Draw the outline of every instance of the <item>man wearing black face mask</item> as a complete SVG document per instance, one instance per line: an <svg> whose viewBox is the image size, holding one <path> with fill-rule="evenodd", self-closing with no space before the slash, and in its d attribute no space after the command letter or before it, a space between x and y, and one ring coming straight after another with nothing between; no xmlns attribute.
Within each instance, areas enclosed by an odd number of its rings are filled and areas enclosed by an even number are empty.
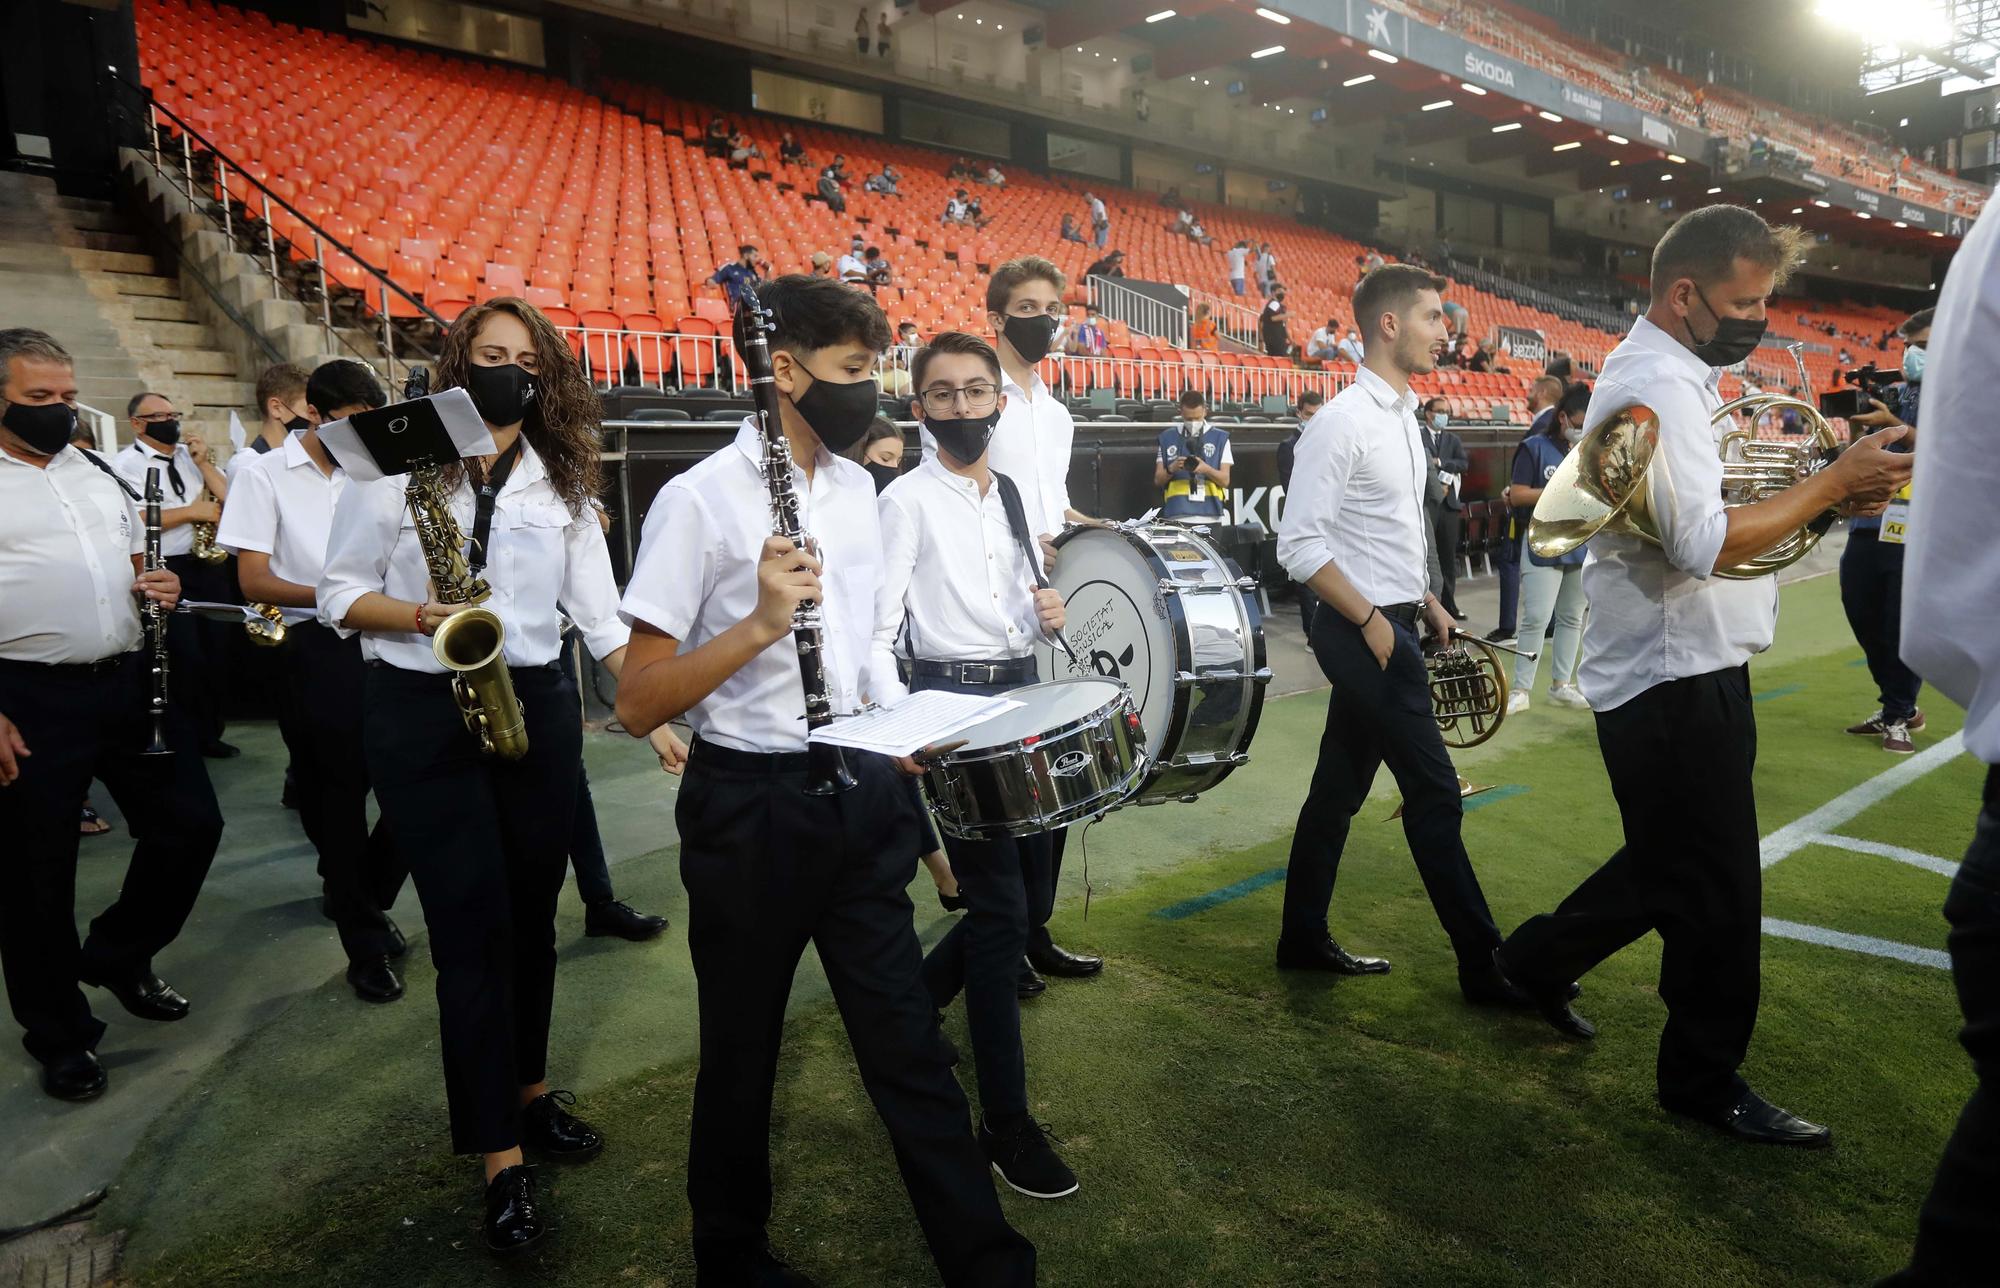
<svg viewBox="0 0 2000 1288"><path fill-rule="evenodd" d="M913 410L936 442L938 450L879 498L885 574L877 598L870 673L876 701L895 700L906 691L898 679L898 648L907 640L910 690L939 689L990 696L1039 681L1034 644L1063 625L1063 604L1056 591L1038 588L1035 564L1039 557L1014 483L988 466L987 445L1008 401L999 388L1002 368L992 348L973 335L941 334L916 357ZM1012 1188L1031 1197L1054 1198L1074 1193L1078 1185L1029 1113L1019 1022L1018 977L1031 926L1023 868L1046 868L1051 838L1046 834L981 843L947 838L950 867L968 912L926 957L924 973L933 1003L941 1009L963 990L978 1074L982 1118L978 1137L991 1163Z"/></svg>
<svg viewBox="0 0 2000 1288"><path fill-rule="evenodd" d="M105 1090L106 1074L93 1052L105 1032L78 983L102 986L138 1018L169 1022L186 1016L189 1002L153 973L153 958L173 942L195 901L222 833L222 822L192 723L178 701L169 704L166 734L172 755L148 756L148 683L137 595L173 607L181 590L172 571L140 572L145 537L138 507L103 462L67 444L76 419L74 363L53 339L37 330L0 330L0 852L0 951L10 1004L28 1050L44 1067L43 1087L57 1099L88 1100ZM116 903L92 921L86 943L77 942L74 908L79 811L93 776L107 784L138 839Z"/></svg>
<svg viewBox="0 0 2000 1288"><path fill-rule="evenodd" d="M1719 369L1747 358L1764 332L1767 299L1802 259L1807 239L1797 227L1773 228L1749 208L1717 204L1682 217L1653 252L1650 308L1605 363L1584 417L1587 432L1637 404L1658 416L1658 445L1644 482L1660 542L1599 532L1581 576L1590 608L1577 679L1589 704L1624 825L1625 845L1553 912L1526 921L1495 953L1495 962L1562 1034L1582 1040L1595 1030L1569 1007L1567 983L1647 932L1657 929L1664 943L1659 992L1669 1011L1657 1061L1657 1096L1662 1107L1750 1142L1810 1147L1829 1144L1829 1130L1789 1114L1752 1092L1739 1073L1754 1028L1760 984L1761 870L1752 774L1756 739L1747 660L1773 641L1779 602L1775 575L1737 581L1713 575L1751 560L1835 506L1879 507L1910 477L1910 457L1886 449L1907 430L1887 429L1849 446L1833 464L1766 501L1724 509L1718 448Z"/></svg>

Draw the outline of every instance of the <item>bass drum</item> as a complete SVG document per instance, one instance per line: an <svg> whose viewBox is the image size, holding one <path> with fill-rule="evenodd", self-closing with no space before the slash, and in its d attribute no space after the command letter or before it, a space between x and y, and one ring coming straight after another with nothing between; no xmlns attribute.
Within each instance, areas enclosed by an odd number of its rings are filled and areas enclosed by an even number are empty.
<svg viewBox="0 0 2000 1288"><path fill-rule="evenodd" d="M1270 676L1254 583L1205 539L1204 530L1164 522L1071 527L1055 539L1059 558L1051 581L1066 603L1066 634L1088 672L1127 685L1146 734L1148 770L1133 800L1140 805L1193 800L1247 760ZM1069 659L1052 645L1044 644L1039 655L1043 675L1068 675Z"/></svg>

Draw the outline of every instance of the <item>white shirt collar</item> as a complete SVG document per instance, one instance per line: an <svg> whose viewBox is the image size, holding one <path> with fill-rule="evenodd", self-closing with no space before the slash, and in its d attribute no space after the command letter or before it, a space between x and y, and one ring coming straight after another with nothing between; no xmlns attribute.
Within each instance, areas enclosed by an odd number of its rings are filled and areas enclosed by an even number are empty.
<svg viewBox="0 0 2000 1288"><path fill-rule="evenodd" d="M1032 402L1036 395L1046 389L1046 383L1041 376L1038 368L1031 368L1029 383L1025 388L1010 375L1006 371L1003 365L1002 372L1002 393L1019 394L1023 400Z"/></svg>
<svg viewBox="0 0 2000 1288"><path fill-rule="evenodd" d="M735 447L761 471L763 467L765 448L763 432L755 418L746 416L734 441ZM823 443L817 447L814 467L816 471L834 459Z"/></svg>
<svg viewBox="0 0 2000 1288"><path fill-rule="evenodd" d="M1701 383L1713 385L1719 382L1723 369L1711 367L1667 331L1642 316L1635 321L1629 336L1630 341L1652 352L1669 358L1684 367L1688 375Z"/></svg>
<svg viewBox="0 0 2000 1288"><path fill-rule="evenodd" d="M1364 365L1357 370L1356 385L1365 391L1384 409L1400 409L1407 413L1413 413L1416 402L1415 391L1407 389L1400 395L1378 374Z"/></svg>

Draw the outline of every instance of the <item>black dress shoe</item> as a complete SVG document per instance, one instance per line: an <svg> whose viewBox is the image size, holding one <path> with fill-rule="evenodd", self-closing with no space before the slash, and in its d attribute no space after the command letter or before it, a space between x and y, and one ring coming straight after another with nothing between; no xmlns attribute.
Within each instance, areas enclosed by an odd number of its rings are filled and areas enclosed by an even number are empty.
<svg viewBox="0 0 2000 1288"><path fill-rule="evenodd" d="M1490 964L1482 971L1460 970L1459 983L1464 999L1473 1005L1520 1010L1538 1010L1535 1000L1504 976L1497 968Z"/></svg>
<svg viewBox="0 0 2000 1288"><path fill-rule="evenodd" d="M84 1101L96 1098L107 1088L107 1073L91 1051L82 1051L62 1055L45 1062L42 1081L45 1092L55 1098L68 1101Z"/></svg>
<svg viewBox="0 0 2000 1288"><path fill-rule="evenodd" d="M170 1022L182 1019L189 1013L190 1005L187 1000L158 976L149 972L120 981L85 979L81 981L111 992L128 1013L138 1018L161 1022Z"/></svg>
<svg viewBox="0 0 2000 1288"><path fill-rule="evenodd" d="M384 920L391 945L387 954L391 959L402 959L407 953L407 942L403 933L393 919L385 914Z"/></svg>
<svg viewBox="0 0 2000 1288"><path fill-rule="evenodd" d="M623 902L613 899L589 904L586 908L585 934L590 937L618 937L635 942L649 940L659 935L668 924L666 917L639 913Z"/></svg>
<svg viewBox="0 0 2000 1288"><path fill-rule="evenodd" d="M509 1254L525 1250L540 1242L547 1232L547 1219L539 1204L531 1169L526 1165L515 1165L503 1169L487 1183L484 1198L484 1237L489 1250L498 1254Z"/></svg>
<svg viewBox="0 0 2000 1288"><path fill-rule="evenodd" d="M949 912L962 911L968 906L962 893L955 895L946 895L940 890L938 894L939 901L943 909Z"/></svg>
<svg viewBox="0 0 2000 1288"><path fill-rule="evenodd" d="M1017 983L1017 995L1020 1000L1027 1000L1038 996L1047 990L1047 982L1024 957Z"/></svg>
<svg viewBox="0 0 2000 1288"><path fill-rule="evenodd" d="M1346 952L1329 936L1322 936L1317 943L1296 943L1280 938L1275 961L1280 968L1314 970L1352 976L1389 973L1391 966L1385 959L1359 956Z"/></svg>
<svg viewBox="0 0 2000 1288"><path fill-rule="evenodd" d="M567 1111L576 1102L573 1094L564 1090L553 1090L533 1099L521 1112L521 1142L524 1148L532 1149L553 1160L562 1162L581 1161L594 1157L601 1151L604 1141L601 1135L588 1124Z"/></svg>
<svg viewBox="0 0 2000 1288"><path fill-rule="evenodd" d="M1073 953L1051 943L1045 948L1030 947L1027 956L1029 964L1042 975L1066 978L1079 978L1091 976L1102 971L1103 958Z"/></svg>
<svg viewBox="0 0 2000 1288"><path fill-rule="evenodd" d="M206 758L224 759L237 757L242 754L239 748L220 739L215 739L204 743L201 748L201 754Z"/></svg>
<svg viewBox="0 0 2000 1288"><path fill-rule="evenodd" d="M372 1003L386 1003L400 999L404 993L404 985L389 964L387 957L373 957L351 962L346 971L346 978L360 1000Z"/></svg>
<svg viewBox="0 0 2000 1288"><path fill-rule="evenodd" d="M1800 1118L1770 1103L1754 1092L1746 1089L1735 1103L1721 1110L1696 1110L1662 1103L1668 1111L1718 1128L1737 1138L1750 1143L1780 1145L1801 1148L1823 1148L1832 1145L1831 1129Z"/></svg>
<svg viewBox="0 0 2000 1288"><path fill-rule="evenodd" d="M1552 993L1543 994L1517 986L1509 979L1500 954L1501 950L1497 947L1492 954L1494 975L1527 997L1532 1008L1559 1033L1574 1040L1589 1040L1596 1035L1595 1026L1572 1009L1570 1003L1580 992L1580 985L1574 982Z"/></svg>

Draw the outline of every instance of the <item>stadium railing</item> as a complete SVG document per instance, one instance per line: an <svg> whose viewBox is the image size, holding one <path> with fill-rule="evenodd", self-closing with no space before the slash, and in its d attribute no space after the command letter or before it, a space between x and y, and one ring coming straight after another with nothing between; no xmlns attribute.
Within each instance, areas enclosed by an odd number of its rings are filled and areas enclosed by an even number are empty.
<svg viewBox="0 0 2000 1288"><path fill-rule="evenodd" d="M1158 338L1177 348L1187 348L1189 311L1186 302L1174 305L1123 285L1114 278L1093 275L1086 278L1089 305L1108 318L1123 322L1135 333Z"/></svg>

